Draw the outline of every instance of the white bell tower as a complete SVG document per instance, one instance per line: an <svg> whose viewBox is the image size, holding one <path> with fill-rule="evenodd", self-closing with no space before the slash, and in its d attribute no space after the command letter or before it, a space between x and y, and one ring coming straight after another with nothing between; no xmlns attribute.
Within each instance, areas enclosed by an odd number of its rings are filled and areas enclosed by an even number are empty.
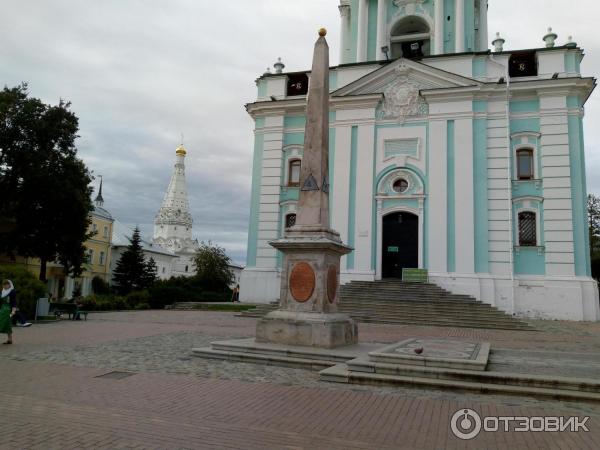
<svg viewBox="0 0 600 450"><path fill-rule="evenodd" d="M484 51L488 49L488 35L487 22L488 0L341 0L339 7L341 18L341 44L340 63L345 64L398 58L402 57L416 59L432 55Z"/></svg>
<svg viewBox="0 0 600 450"><path fill-rule="evenodd" d="M155 219L153 243L158 246L179 256L178 260L175 264L173 271L173 276L190 276L194 274L193 258L199 246L198 241L193 239L192 235L193 219L189 209L185 172L185 158L187 153L183 145L176 149L176 162L170 182L161 207Z"/></svg>

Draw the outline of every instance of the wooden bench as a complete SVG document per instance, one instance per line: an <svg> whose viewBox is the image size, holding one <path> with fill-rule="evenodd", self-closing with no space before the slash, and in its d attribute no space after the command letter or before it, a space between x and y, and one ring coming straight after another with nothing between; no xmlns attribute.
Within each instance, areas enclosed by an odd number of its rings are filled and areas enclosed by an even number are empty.
<svg viewBox="0 0 600 450"><path fill-rule="evenodd" d="M50 303L49 312L50 314L54 314L56 318L62 319L63 314L67 314L70 320L75 320L78 315L84 317L84 321L87 321L87 316L89 312L79 309L78 305L74 303Z"/></svg>
<svg viewBox="0 0 600 450"><path fill-rule="evenodd" d="M429 279L428 278L428 271L425 269L416 269L404 268L402 274L402 279L404 282L419 283L428 283Z"/></svg>

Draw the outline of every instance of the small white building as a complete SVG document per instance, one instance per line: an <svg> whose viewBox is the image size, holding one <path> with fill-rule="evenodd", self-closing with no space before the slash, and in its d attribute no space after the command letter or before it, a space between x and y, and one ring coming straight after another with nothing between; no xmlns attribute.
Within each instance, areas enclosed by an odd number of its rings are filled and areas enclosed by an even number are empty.
<svg viewBox="0 0 600 450"><path fill-rule="evenodd" d="M153 258L157 266L157 274L159 279L164 280L169 280L173 276L173 269L180 257L173 253L142 239L141 243L146 261ZM122 255L130 244L130 240L133 234L134 230L115 220L113 227L112 248L112 256L110 265L111 279L114 275L115 268Z"/></svg>

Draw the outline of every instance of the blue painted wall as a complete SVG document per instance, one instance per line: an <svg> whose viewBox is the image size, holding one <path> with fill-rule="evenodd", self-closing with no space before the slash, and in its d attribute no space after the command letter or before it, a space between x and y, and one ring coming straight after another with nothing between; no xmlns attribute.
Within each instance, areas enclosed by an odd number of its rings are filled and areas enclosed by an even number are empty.
<svg viewBox="0 0 600 450"><path fill-rule="evenodd" d="M456 230L455 219L456 209L455 186L455 124L454 120L447 121L447 269L451 273L456 271L456 249L455 238Z"/></svg>
<svg viewBox="0 0 600 450"><path fill-rule="evenodd" d="M358 142L358 126L353 126L351 130L351 156L349 181L350 179L349 188L348 226L348 245L353 248L355 244L356 203L356 184L357 164ZM355 262L354 251L347 255L347 269L350 270L354 269Z"/></svg>
<svg viewBox="0 0 600 450"><path fill-rule="evenodd" d="M474 226L475 234L474 238L475 260L475 273L489 273L489 254L488 249L489 243L488 202L488 177L487 144L487 119L483 118L474 119L473 130L474 168ZM487 110L487 104L484 102L477 102L474 105L474 111Z"/></svg>
<svg viewBox="0 0 600 450"><path fill-rule="evenodd" d="M251 199L251 207L248 239L247 262L247 267L255 267L256 263L258 236L258 231L260 203L260 193L262 174L262 162L264 147L264 134L255 134L252 180Z"/></svg>

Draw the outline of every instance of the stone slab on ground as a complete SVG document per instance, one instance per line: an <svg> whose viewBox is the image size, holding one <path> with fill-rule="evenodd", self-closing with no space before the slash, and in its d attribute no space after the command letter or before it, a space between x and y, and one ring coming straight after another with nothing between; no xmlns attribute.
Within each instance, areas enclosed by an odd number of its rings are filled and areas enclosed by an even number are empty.
<svg viewBox="0 0 600 450"><path fill-rule="evenodd" d="M488 363L490 348L490 343L459 340L420 338L412 338L369 353L369 361L395 364L414 365L430 367L440 367L484 371ZM417 354L418 350L422 353Z"/></svg>
<svg viewBox="0 0 600 450"><path fill-rule="evenodd" d="M320 371L320 379L329 382L379 386L383 385L392 386L400 385L439 389L450 389L458 392L465 391L478 392L484 394L497 394L523 396L538 398L548 398L561 401L591 402L600 403L600 390L597 389L593 392L572 390L564 387L559 379L545 379L547 387L536 387L528 384L541 383L540 379L529 379L521 374L513 374L513 378L518 378L517 384L504 383L507 379L498 378L496 382L464 381L457 376L452 379L439 378L434 376L423 376L427 374L399 375L395 374L373 373L352 370L348 364L340 364ZM574 387L584 381L575 379L565 379L564 382L570 387ZM589 382L597 380L586 380L588 390Z"/></svg>
<svg viewBox="0 0 600 450"><path fill-rule="evenodd" d="M216 359L272 365L281 365L287 367L298 367L313 370L319 370L366 355L371 351L378 349L382 345L365 343L331 349L302 346L291 346L279 344L257 342L254 338L212 342L210 347L194 348L192 352L194 356Z"/></svg>

